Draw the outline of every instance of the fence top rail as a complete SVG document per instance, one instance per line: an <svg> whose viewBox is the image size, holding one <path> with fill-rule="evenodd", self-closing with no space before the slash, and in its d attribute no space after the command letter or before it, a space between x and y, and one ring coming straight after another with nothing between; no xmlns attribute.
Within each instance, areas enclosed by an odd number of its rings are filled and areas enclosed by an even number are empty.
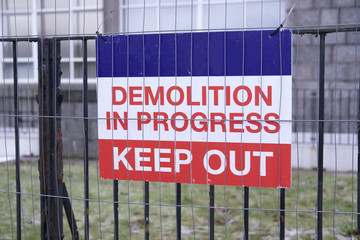
<svg viewBox="0 0 360 240"><path fill-rule="evenodd" d="M291 26L282 28L291 30L293 34L315 34L313 35L322 34L342 32L355 32L360 31L360 24L340 24L338 25L315 26L293 27ZM18 36L20 37L10 36L8 37L4 36L0 37L0 42L37 42L41 39L47 38L51 38L55 39L59 41L74 40L84 40L95 39L98 32L93 34L81 35L82 34L70 35L66 35L48 36L50 35L42 36ZM140 34L138 33L132 33L128 32L126 33L106 33L106 35L122 34L126 35L127 34ZM240 29L221 29L223 30L227 31L242 30L246 30L242 28ZM188 31L180 31L183 32L200 32L203 30L190 30ZM154 32L141 32L142 34L147 33L161 33L159 32ZM214 29L211 31L219 31L220 29ZM246 29L249 30L262 30L260 29ZM209 31L207 28L202 31ZM164 33L169 33L169 31L164 31Z"/></svg>
<svg viewBox="0 0 360 240"><path fill-rule="evenodd" d="M47 38L52 39L56 39L57 41L72 40L82 40L95 39L96 35L95 34L93 35L76 35L64 36L66 35L58 36L46 36L40 37L42 36L32 37L13 37L15 36L9 37L0 37L0 42L38 42L39 40Z"/></svg>
<svg viewBox="0 0 360 240"><path fill-rule="evenodd" d="M292 30L293 35L294 34L316 34L314 35L321 34L331 33L344 32L355 32L360 31L360 24L347 24L341 25L334 25L318 26L314 26L308 27L310 26L300 27L290 27L286 29Z"/></svg>

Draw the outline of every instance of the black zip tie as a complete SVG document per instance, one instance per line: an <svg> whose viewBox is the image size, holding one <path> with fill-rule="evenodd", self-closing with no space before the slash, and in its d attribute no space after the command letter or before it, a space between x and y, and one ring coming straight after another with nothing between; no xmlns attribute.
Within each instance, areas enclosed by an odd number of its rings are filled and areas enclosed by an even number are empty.
<svg viewBox="0 0 360 240"><path fill-rule="evenodd" d="M295 6L295 3L290 10L287 16L286 17L277 29L269 35L270 38L276 34L276 33L280 31L280 30L283 26L288 18L292 12Z"/></svg>
<svg viewBox="0 0 360 240"><path fill-rule="evenodd" d="M105 42L107 42L107 40L101 35L103 34L101 34L97 31L96 30L96 35Z"/></svg>
<svg viewBox="0 0 360 240"><path fill-rule="evenodd" d="M273 32L268 36L271 37L276 34L276 33L280 31L280 30L283 26L283 24L279 24L281 25Z"/></svg>

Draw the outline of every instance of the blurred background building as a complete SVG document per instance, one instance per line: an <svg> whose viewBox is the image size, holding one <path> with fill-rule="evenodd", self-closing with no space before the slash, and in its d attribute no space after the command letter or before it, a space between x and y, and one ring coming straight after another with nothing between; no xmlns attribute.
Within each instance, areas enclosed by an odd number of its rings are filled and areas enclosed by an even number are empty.
<svg viewBox="0 0 360 240"><path fill-rule="evenodd" d="M3 0L1 8L1 37L8 37L50 37L89 34L94 35L96 31L106 34L123 34L128 33L190 31L255 28L274 28L278 26L286 14L286 4L284 0L191 0L134 0L130 1L124 0L70 0L66 1L30 0ZM82 78L82 51L80 41L70 41L61 46L62 58L63 82L77 83ZM35 43L19 43L19 55L18 64L20 81L26 83L33 83L37 81L37 47ZM0 49L0 56L2 67L0 73L0 78L7 82L12 82L12 50L11 43L3 43ZM89 76L93 84L96 76L95 65L95 43L90 41L88 56Z"/></svg>

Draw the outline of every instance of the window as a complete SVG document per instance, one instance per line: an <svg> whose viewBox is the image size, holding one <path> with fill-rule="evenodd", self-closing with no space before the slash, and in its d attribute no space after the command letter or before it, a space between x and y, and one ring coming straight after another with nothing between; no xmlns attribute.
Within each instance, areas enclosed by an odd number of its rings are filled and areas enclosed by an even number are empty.
<svg viewBox="0 0 360 240"><path fill-rule="evenodd" d="M103 0L66 0L62 1L54 0L4 0L0 11L1 17L1 21L0 29L1 37L26 37L47 36L51 37L56 36L68 36L74 34L94 34L103 19ZM29 42L18 42L18 74L20 83L37 83L37 44ZM63 41L61 44L62 66L63 73L62 78L66 83L66 77L71 83L79 81L82 77L77 74L77 69L82 63L82 56L81 41ZM13 74L12 65L12 43L6 42L0 43L0 79L6 82L12 82ZM95 60L95 45L94 41L88 41L88 59L90 66L94 66ZM89 77L93 77L95 83L95 67L89 69Z"/></svg>
<svg viewBox="0 0 360 240"><path fill-rule="evenodd" d="M191 0L130 0L123 0L120 6L120 27L122 32L163 31L173 31L206 30L237 29L252 28L256 29L263 28L274 28L278 27L285 16L285 0Z"/></svg>

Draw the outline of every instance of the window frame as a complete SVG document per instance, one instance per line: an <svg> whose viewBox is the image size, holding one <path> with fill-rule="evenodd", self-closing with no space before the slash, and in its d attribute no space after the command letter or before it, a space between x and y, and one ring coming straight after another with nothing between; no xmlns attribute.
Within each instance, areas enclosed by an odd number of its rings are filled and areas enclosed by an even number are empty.
<svg viewBox="0 0 360 240"><path fill-rule="evenodd" d="M176 6L194 6L193 18L196 18L195 22L196 26L191 29L186 30L189 31L193 31L216 30L220 30L218 29L212 28L204 25L203 19L204 13L204 7L210 5L219 5L224 4L225 0L188 0L185 2L177 0ZM243 4L243 27L234 29L248 29L247 17L248 13L247 9L246 4L251 3L267 3L271 2L279 4L279 26L286 13L286 0L226 0L226 4L233 4L238 3ZM127 13L128 9L143 9L144 4L126 4L131 0L120 0L119 12L120 32L125 33L138 33L138 32L127 29L127 23L128 17ZM145 3L146 7L156 7L156 21L157 25L155 30L147 30L144 32L165 32L169 30L161 30L159 25L160 11L161 8L171 7L175 7L175 2L162 2L161 0L157 0L152 3ZM181 29L175 29L171 32L178 31L185 31ZM264 29L270 27L258 27ZM233 29L227 27L225 29Z"/></svg>
<svg viewBox="0 0 360 240"><path fill-rule="evenodd" d="M77 22L74 24L69 24L69 30L66 35L71 35L76 34L75 25L80 23L76 19L78 14L85 13L96 12L100 13L99 22L102 21L104 5L104 0L97 0L96 5L86 5L83 0L69 0L69 8L41 8L41 1L37 0L30 0L29 9L19 8L13 9L12 6L8 6L8 9L2 9L0 13L3 24L0 27L1 37L36 37L42 35L42 29L44 29L44 25L38 25L42 21L40 19L46 14L50 14L54 15L63 13L67 13L69 16L69 23ZM29 43L31 46L30 56L24 57L18 57L17 60L20 63L28 63L32 69L33 75L26 78L19 78L19 83L27 83L36 84L38 80L38 54L37 56L38 47L36 43ZM64 82L68 81L70 83L81 83L83 78L75 78L75 64L83 61L82 58L75 56L75 45L79 44L74 41L69 41L69 57L63 57L61 61L69 65L69 78L61 78ZM28 32L25 36L15 35L10 35L10 28L15 26L10 25L10 18L15 18L15 22L18 16L27 16L27 21L24 23L28 25ZM4 48L4 44L2 41L0 48L0 81L6 84L12 84L13 78L6 77L4 71L5 64L12 63L14 58L10 57L5 57L3 52ZM96 57L88 57L88 63L96 63ZM96 77L94 78L89 78L89 83L96 83ZM22 23L17 22L16 26Z"/></svg>

